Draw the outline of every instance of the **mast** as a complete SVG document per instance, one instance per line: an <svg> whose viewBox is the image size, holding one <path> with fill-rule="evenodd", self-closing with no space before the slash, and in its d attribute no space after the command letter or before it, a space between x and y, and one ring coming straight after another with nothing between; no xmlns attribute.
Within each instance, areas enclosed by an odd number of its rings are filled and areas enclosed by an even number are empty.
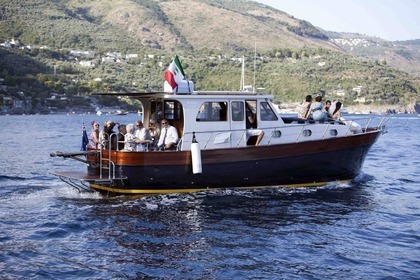
<svg viewBox="0 0 420 280"><path fill-rule="evenodd" d="M243 91L245 87L245 61L244 63L245 59L243 55L242 60L242 69L241 76L240 87L240 91Z"/></svg>
<svg viewBox="0 0 420 280"><path fill-rule="evenodd" d="M253 85L253 91L257 90L256 89L256 41L255 39L254 55L254 70Z"/></svg>

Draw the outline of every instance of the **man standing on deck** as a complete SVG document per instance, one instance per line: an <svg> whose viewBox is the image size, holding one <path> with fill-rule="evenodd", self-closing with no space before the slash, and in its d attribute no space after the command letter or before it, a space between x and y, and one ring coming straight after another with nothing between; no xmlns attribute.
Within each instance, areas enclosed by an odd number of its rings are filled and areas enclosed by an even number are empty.
<svg viewBox="0 0 420 280"><path fill-rule="evenodd" d="M160 148L169 149L173 149L176 143L178 142L179 138L178 133L176 128L170 125L167 119L162 119L161 124L162 124L162 128L158 144L159 149Z"/></svg>
<svg viewBox="0 0 420 280"><path fill-rule="evenodd" d="M252 136L257 136L257 140L256 141L255 146L259 146L260 143L264 135L263 131L258 129L254 129L257 127L256 118L256 114L252 109L251 105L247 102L245 103L246 107L246 123L247 135L247 139Z"/></svg>

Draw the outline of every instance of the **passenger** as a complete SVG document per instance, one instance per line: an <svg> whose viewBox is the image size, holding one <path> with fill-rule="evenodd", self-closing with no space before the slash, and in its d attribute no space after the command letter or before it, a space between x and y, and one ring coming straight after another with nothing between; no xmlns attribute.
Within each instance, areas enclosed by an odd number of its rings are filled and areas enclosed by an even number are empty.
<svg viewBox="0 0 420 280"><path fill-rule="evenodd" d="M252 136L258 136L256 141L255 146L259 146L260 143L264 135L264 133L263 131L258 129L253 129L257 127L256 124L256 115L248 103L246 103L246 118L247 140Z"/></svg>
<svg viewBox="0 0 420 280"><path fill-rule="evenodd" d="M298 118L305 119L306 119L309 117L310 113L310 108L312 101L312 95L307 95L305 99L305 102L299 107Z"/></svg>
<svg viewBox="0 0 420 280"><path fill-rule="evenodd" d="M319 93L315 98L315 102L311 104L310 109L311 115L313 120L318 121L327 121L327 115L323 110L322 97Z"/></svg>
<svg viewBox="0 0 420 280"><path fill-rule="evenodd" d="M338 102L335 103L335 108L332 114L332 117L334 120L341 121L343 120L341 112L342 103L338 101Z"/></svg>
<svg viewBox="0 0 420 280"><path fill-rule="evenodd" d="M172 149L174 148L176 143L178 142L179 138L176 128L170 125L169 124L167 119L162 119L161 123L163 127L162 128L160 136L158 143L158 147L161 148L168 149Z"/></svg>
<svg viewBox="0 0 420 280"><path fill-rule="evenodd" d="M99 137L99 138L101 145L104 149L108 149L110 148L114 151L116 147L115 142L116 142L114 136L115 138L115 133L113 130L114 126L119 123L115 123L111 120L110 120L106 122L105 121L103 130L100 132ZM110 141L110 140L110 137L114 139L111 139L111 140L115 140L114 141ZM109 143L111 143L111 146L109 146Z"/></svg>
<svg viewBox="0 0 420 280"><path fill-rule="evenodd" d="M152 139L150 135L150 130L147 128L145 128L142 121L138 120L136 123L137 130L135 134L136 138L137 138L141 141L137 143L143 144L141 145L137 145L137 151L147 151L148 149L148 145L153 143Z"/></svg>
<svg viewBox="0 0 420 280"><path fill-rule="evenodd" d="M153 147L157 146L158 141L160 136L161 129L159 124L155 119L151 119L149 123L149 129L151 138L153 142L152 145Z"/></svg>
<svg viewBox="0 0 420 280"><path fill-rule="evenodd" d="M327 100L325 104L324 110L327 115L328 120L331 120L332 119L332 115L330 111L331 107L331 101L329 100Z"/></svg>
<svg viewBox="0 0 420 280"><path fill-rule="evenodd" d="M140 139L137 138L134 133L135 133L134 124L131 123L126 125L126 132L124 140L125 142L124 149L122 150L127 151L135 151L139 150L137 148L138 144L140 144Z"/></svg>
<svg viewBox="0 0 420 280"><path fill-rule="evenodd" d="M92 121L91 123L92 127L92 131L89 137L89 139L92 143L92 147L96 148L97 150L100 146L99 133L100 133L99 128L99 123L95 121Z"/></svg>
<svg viewBox="0 0 420 280"><path fill-rule="evenodd" d="M119 133L117 135L117 146L119 151L123 150L125 145L124 140L125 142L125 135L127 131L126 130L126 125L122 124L118 126L118 129Z"/></svg>

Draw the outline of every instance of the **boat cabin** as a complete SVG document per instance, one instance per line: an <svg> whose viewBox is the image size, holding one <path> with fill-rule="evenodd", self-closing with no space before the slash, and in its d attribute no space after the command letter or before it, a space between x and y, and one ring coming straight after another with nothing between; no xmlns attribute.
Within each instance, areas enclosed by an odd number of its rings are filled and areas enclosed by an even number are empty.
<svg viewBox="0 0 420 280"><path fill-rule="evenodd" d="M157 93L135 96L141 103L143 108L143 122L147 128L152 120L159 122L164 118L168 120L170 125L177 129L180 140L177 147L178 150L190 150L191 142L194 134L202 149L214 149L244 147L255 144L256 136L247 137L247 110L252 111L256 118L252 128L264 131L264 137L259 145L269 145L303 141L307 141L329 137L343 136L348 133L353 133L345 125L333 121L326 123L321 127L315 126L315 122L294 118L284 118L280 117L271 101L274 96L245 91L195 91L186 94L166 93Z"/></svg>

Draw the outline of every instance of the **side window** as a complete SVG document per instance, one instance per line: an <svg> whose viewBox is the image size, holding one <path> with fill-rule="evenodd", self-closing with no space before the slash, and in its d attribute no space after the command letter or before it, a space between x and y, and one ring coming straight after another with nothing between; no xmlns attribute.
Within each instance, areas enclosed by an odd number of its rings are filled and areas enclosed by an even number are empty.
<svg viewBox="0 0 420 280"><path fill-rule="evenodd" d="M241 101L232 101L231 103L231 107L232 121L244 121L244 103Z"/></svg>
<svg viewBox="0 0 420 280"><path fill-rule="evenodd" d="M196 117L196 121L227 121L227 102L206 102L201 105Z"/></svg>
<svg viewBox="0 0 420 280"><path fill-rule="evenodd" d="M158 120L162 119L164 117L163 112L163 103L161 102L155 101L151 101L151 119Z"/></svg>
<svg viewBox="0 0 420 280"><path fill-rule="evenodd" d="M275 112L273 111L268 102L261 102L260 105L260 120L265 121L273 121L278 120L278 118Z"/></svg>
<svg viewBox="0 0 420 280"><path fill-rule="evenodd" d="M164 117L169 120L180 120L182 117L182 108L181 103L180 103L177 101L165 101L164 106Z"/></svg>

